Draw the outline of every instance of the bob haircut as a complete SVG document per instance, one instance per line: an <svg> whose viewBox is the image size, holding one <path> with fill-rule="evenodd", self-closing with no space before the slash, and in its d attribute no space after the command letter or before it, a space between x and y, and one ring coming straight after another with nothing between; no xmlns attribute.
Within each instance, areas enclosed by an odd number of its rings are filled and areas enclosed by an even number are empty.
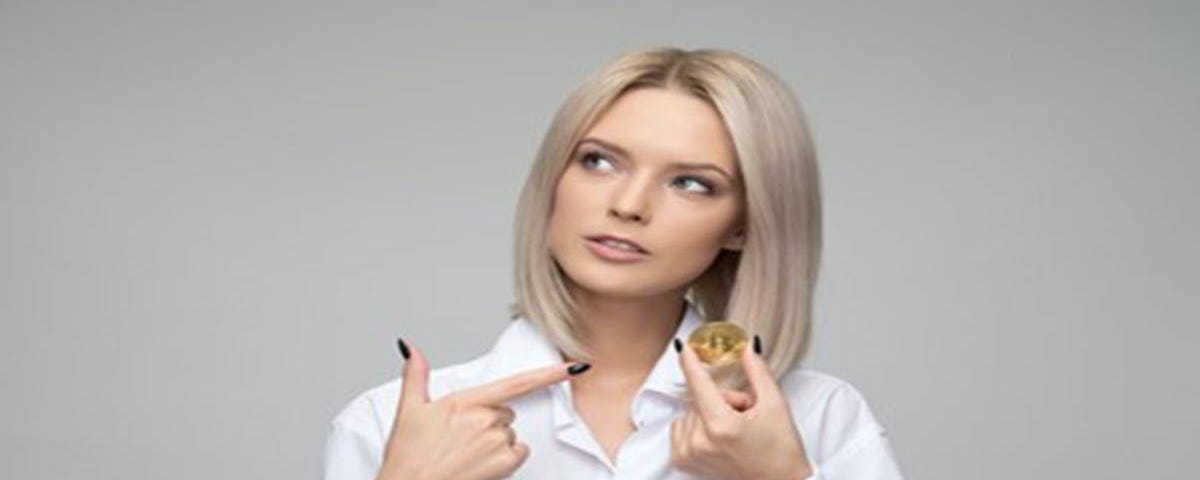
<svg viewBox="0 0 1200 480"><path fill-rule="evenodd" d="M799 364L808 352L815 290L822 245L822 206L815 149L801 105L784 82L764 66L737 53L719 49L686 50L672 47L654 47L624 53L591 74L567 97L554 116L523 187L515 213L514 272L515 302L510 306L512 319L523 317L536 324L553 343L572 358L590 359L589 351L573 312L573 301L563 283L563 272L550 253L546 234L556 186L580 140L617 97L634 88L660 88L681 92L706 101L718 111L731 138L743 179L744 242L741 251L723 249L708 268L690 284L684 297L695 305L705 321L728 320L763 338L765 358L777 380ZM722 387L743 389L749 383L740 367L727 378L715 378Z"/></svg>

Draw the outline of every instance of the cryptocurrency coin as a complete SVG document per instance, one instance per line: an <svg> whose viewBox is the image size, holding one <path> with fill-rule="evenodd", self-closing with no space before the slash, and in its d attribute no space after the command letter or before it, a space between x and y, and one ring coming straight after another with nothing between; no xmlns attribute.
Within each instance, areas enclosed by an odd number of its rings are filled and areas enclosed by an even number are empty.
<svg viewBox="0 0 1200 480"><path fill-rule="evenodd" d="M740 357L748 342L748 337L746 333L739 325L726 321L714 321L705 323L693 331L688 338L688 343L702 361L711 366L721 366L739 362Z"/></svg>

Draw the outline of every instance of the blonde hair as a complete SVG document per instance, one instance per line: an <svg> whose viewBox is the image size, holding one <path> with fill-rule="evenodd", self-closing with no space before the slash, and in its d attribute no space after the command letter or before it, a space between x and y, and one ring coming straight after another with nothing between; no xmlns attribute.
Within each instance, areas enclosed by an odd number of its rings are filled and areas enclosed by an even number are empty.
<svg viewBox="0 0 1200 480"><path fill-rule="evenodd" d="M712 105L720 114L733 142L743 180L745 240L741 251L722 250L709 268L690 285L686 295L706 320L729 320L762 337L765 359L778 379L800 363L808 352L814 296L822 244L822 209L815 149L802 108L790 89L771 70L744 56L727 50L662 47L637 50L620 55L586 78L561 104L542 142L522 190L516 210L514 252L515 303L511 305L512 318L524 317L535 323L558 348L571 358L590 359L563 278L564 274L551 255L546 234L556 185L581 137L616 98L634 88L665 88L687 93ZM748 383L740 371L721 385L741 389Z"/></svg>

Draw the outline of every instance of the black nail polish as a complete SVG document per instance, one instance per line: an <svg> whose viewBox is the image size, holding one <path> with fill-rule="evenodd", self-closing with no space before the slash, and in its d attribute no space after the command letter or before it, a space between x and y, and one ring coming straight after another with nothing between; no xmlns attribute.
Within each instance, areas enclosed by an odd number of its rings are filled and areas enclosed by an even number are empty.
<svg viewBox="0 0 1200 480"><path fill-rule="evenodd" d="M591 365L587 363L578 363L568 368L568 373L573 376L582 373L587 370L590 369Z"/></svg>
<svg viewBox="0 0 1200 480"><path fill-rule="evenodd" d="M398 337L397 342L398 347L401 354L406 361L410 358L410 354L409 350L407 346L403 341L403 340Z"/></svg>
<svg viewBox="0 0 1200 480"><path fill-rule="evenodd" d="M681 341L677 338L675 338L673 342L674 343L674 347L678 353L682 352L683 345Z"/></svg>
<svg viewBox="0 0 1200 480"><path fill-rule="evenodd" d="M756 333L754 336L754 349L755 353L761 356L762 354L762 349L761 338Z"/></svg>

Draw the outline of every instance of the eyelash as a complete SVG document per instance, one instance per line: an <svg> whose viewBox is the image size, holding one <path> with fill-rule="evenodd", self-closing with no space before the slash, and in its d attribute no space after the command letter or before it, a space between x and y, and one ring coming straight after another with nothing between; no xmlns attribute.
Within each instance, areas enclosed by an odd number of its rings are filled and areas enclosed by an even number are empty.
<svg viewBox="0 0 1200 480"><path fill-rule="evenodd" d="M711 182L707 181L700 177L694 176L681 176L676 178L676 180L683 179L691 180L708 190L705 192L692 192L695 193L699 193L703 195L711 195L715 193L715 189ZM586 151L581 154L579 163L583 165L585 169L591 169L587 167L587 161L599 158L607 158L603 153L595 151Z"/></svg>

